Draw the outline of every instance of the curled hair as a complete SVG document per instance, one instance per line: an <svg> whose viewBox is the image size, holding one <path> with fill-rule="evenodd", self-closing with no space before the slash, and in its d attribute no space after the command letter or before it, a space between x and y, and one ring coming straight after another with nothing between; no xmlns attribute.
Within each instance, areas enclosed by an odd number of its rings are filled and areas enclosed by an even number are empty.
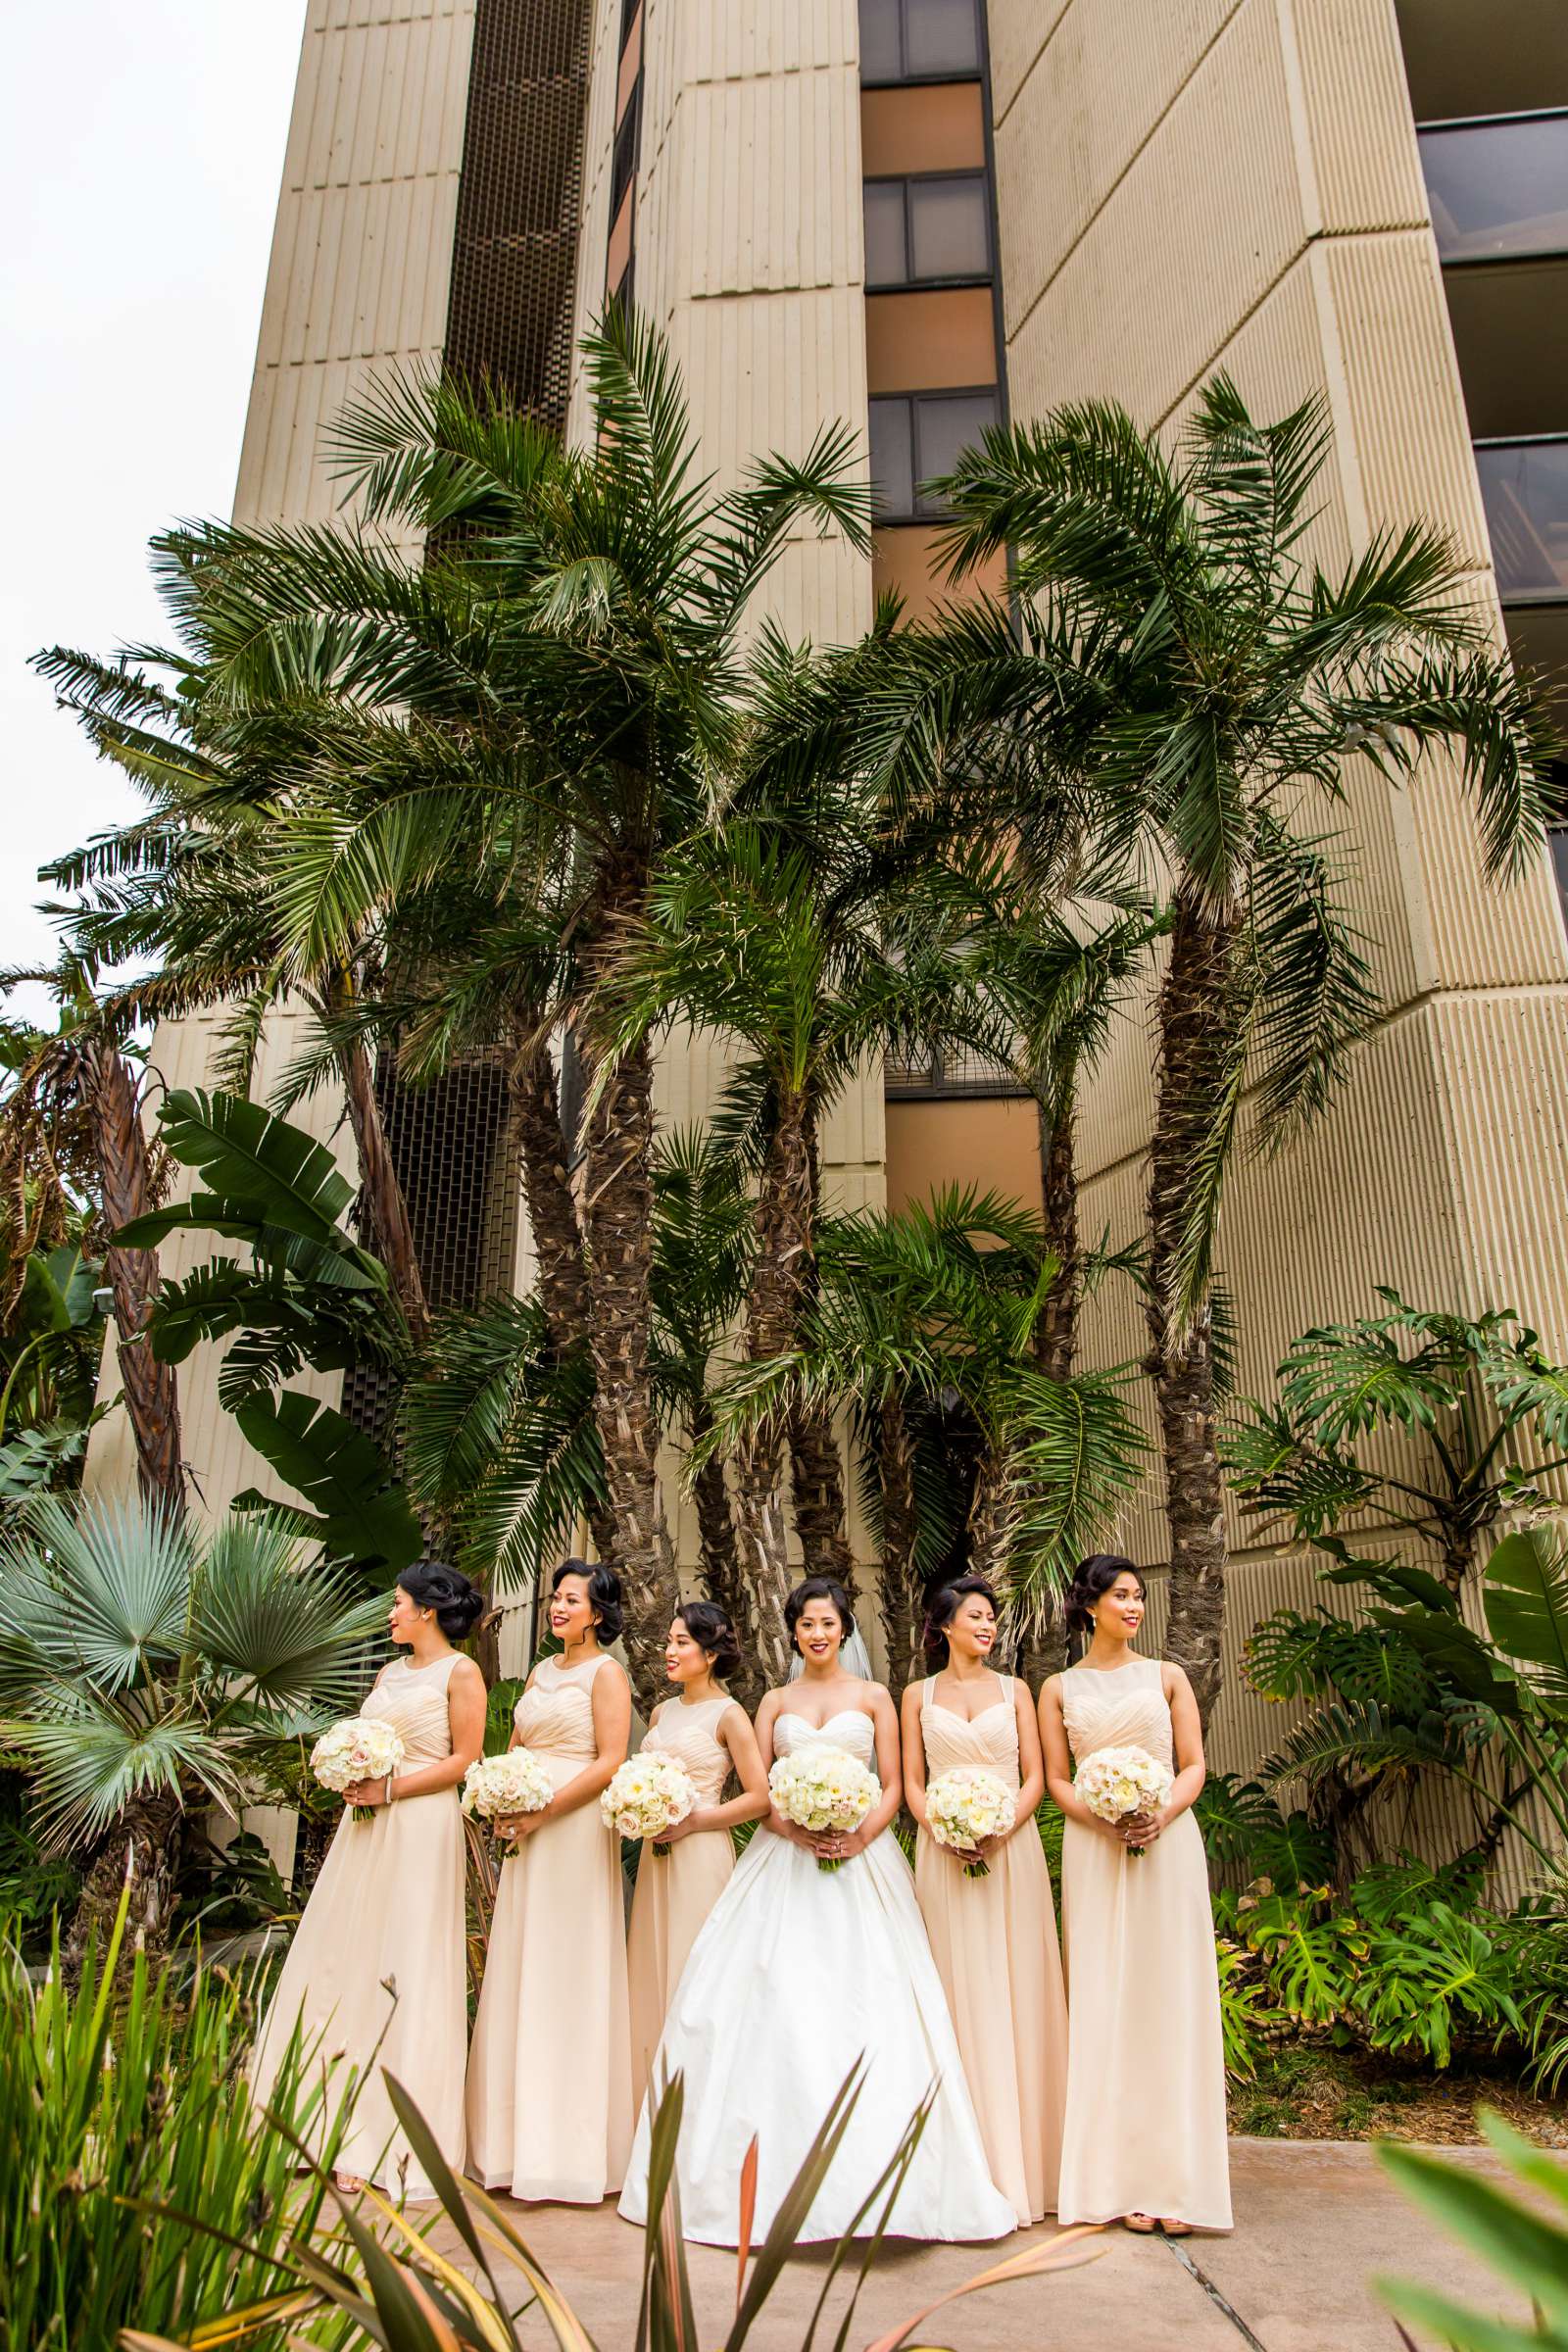
<svg viewBox="0 0 1568 2352"><path fill-rule="evenodd" d="M591 1564L578 1557L567 1557L553 1573L551 1590L553 1593L567 1577L581 1577L585 1582L597 1636L602 1644L612 1644L619 1636L623 1627L622 1588L618 1575L602 1563Z"/></svg>
<svg viewBox="0 0 1568 2352"><path fill-rule="evenodd" d="M1130 1574L1137 1580L1141 1594L1146 1592L1145 1578L1133 1561L1121 1555L1098 1553L1089 1556L1079 1563L1065 1596L1065 1621L1069 1633L1086 1634L1094 1631L1094 1613L1099 1601L1124 1574Z"/></svg>
<svg viewBox="0 0 1568 2352"><path fill-rule="evenodd" d="M784 1606L785 1623L793 1645L799 1621L809 1601L826 1600L833 1606L840 1620L843 1639L847 1640L857 1629L849 1592L839 1580L830 1576L807 1578L790 1592Z"/></svg>
<svg viewBox="0 0 1568 2352"><path fill-rule="evenodd" d="M711 1673L718 1679L726 1682L742 1667L743 1655L734 1627L727 1613L714 1602L698 1599L678 1604L673 1615L708 1656Z"/></svg>
<svg viewBox="0 0 1568 2352"><path fill-rule="evenodd" d="M404 1569L396 1579L397 1586L409 1594L417 1606L432 1611L443 1637L454 1642L466 1639L483 1614L486 1605L483 1593L462 1572L438 1560L423 1558Z"/></svg>
<svg viewBox="0 0 1568 2352"><path fill-rule="evenodd" d="M995 1616L1000 1617L1000 1603L993 1588L982 1576L971 1574L945 1583L934 1592L927 1602L922 1631L922 1642L927 1662L934 1668L940 1667L948 1652L947 1630L966 1597L977 1594L989 1603Z"/></svg>

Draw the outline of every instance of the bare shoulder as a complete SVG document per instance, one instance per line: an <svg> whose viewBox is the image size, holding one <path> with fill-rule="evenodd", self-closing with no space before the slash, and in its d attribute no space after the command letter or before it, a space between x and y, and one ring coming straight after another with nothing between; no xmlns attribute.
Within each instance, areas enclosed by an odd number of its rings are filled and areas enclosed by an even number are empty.
<svg viewBox="0 0 1568 2352"><path fill-rule="evenodd" d="M1048 1677L1042 1686L1039 1704L1043 1708L1049 1704L1059 1709L1062 1701L1064 1675L1058 1672Z"/></svg>
<svg viewBox="0 0 1568 2352"><path fill-rule="evenodd" d="M1192 1697L1192 1688L1185 1670L1177 1663L1167 1660L1160 1660L1160 1667L1163 1691L1168 1700L1181 1696Z"/></svg>
<svg viewBox="0 0 1568 2352"><path fill-rule="evenodd" d="M468 1656L460 1654L455 1661L449 1681L448 1690L455 1688L471 1691L475 1690L484 1690L486 1687L482 1672L475 1660Z"/></svg>

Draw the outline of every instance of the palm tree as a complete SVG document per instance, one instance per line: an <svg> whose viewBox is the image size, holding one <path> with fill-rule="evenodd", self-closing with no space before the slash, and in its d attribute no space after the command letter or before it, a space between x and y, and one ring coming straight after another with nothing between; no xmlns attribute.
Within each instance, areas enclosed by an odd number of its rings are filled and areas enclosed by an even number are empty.
<svg viewBox="0 0 1568 2352"><path fill-rule="evenodd" d="M867 544L868 487L851 478L852 434L825 430L801 464L771 458L723 495L697 476L684 400L661 337L613 312L583 348L593 410L586 449L564 450L533 420L446 379L401 380L374 390L340 421L336 444L364 529L176 533L175 602L198 617L224 694L243 708L300 665L334 695L344 723L308 773L288 812L300 853L285 859L275 903L285 950L341 958L377 923L395 937L398 906L480 831L527 839L522 887L545 865L560 878L560 906L581 994L567 1017L598 1104L584 1134L580 1222L598 1418L619 1569L628 1592L627 1650L640 1689L657 1690L675 1567L657 1471L658 1419L651 1375L652 1067L645 1044L617 1054L588 1009L669 845L705 824L723 800L741 721L741 627L750 600L803 522ZM418 564L391 551L413 540L430 549Z"/></svg>
<svg viewBox="0 0 1568 2352"><path fill-rule="evenodd" d="M43 1495L30 1502L0 1551L0 1702L8 1742L29 1758L38 1821L50 1850L97 1844L66 1949L75 1965L94 1932L102 1941L127 1881L131 1888L129 1948L159 1948L168 1938L181 1824L192 1806L213 1801L235 1811L259 1776L275 1776L284 1751L327 1712L351 1703L364 1682L363 1642L378 1623L385 1603L308 1560L285 1527L265 1517L232 1517L214 1532L145 1499L79 1503Z"/></svg>
<svg viewBox="0 0 1568 2352"><path fill-rule="evenodd" d="M1079 874L1082 893L1157 885L1170 901L1170 950L1158 1002L1157 1103L1148 1188L1148 1331L1164 1458L1172 1580L1169 1650L1188 1670L1205 1714L1218 1691L1224 1587L1223 1487L1216 1444L1213 1264L1221 1197L1250 1100L1253 1140L1277 1150L1330 1103L1379 1008L1362 942L1342 899L1343 846L1311 829L1312 804L1342 805L1348 760L1358 754L1391 788L1408 776L1428 744L1451 745L1482 831L1488 875L1507 876L1540 853L1549 803L1546 733L1526 689L1467 603L1465 565L1445 540L1419 527L1383 534L1333 577L1300 552L1329 445L1324 409L1310 401L1273 425L1255 423L1228 378L1207 385L1178 461L1108 403L1063 409L1040 423L991 431L940 488L954 511L946 544L958 576L1004 549L1013 556L1020 615L982 611L953 641L991 645L966 701L950 663L945 691L1016 747L1021 793L996 809L998 825L1062 838L1063 816L1094 848ZM929 694L909 700L900 723L918 775L928 773L942 715ZM1078 781L1038 810L1027 788L1043 771Z"/></svg>
<svg viewBox="0 0 1568 2352"><path fill-rule="evenodd" d="M121 1018L147 1023L225 1007L224 1043L210 1074L222 1085L248 1093L268 1014L285 1002L312 1013L317 1036L277 1088L271 1107L284 1111L328 1077L340 1084L356 1150L368 1238L388 1270L410 1336L422 1342L429 1310L408 1206L391 1153L368 1042L368 993L378 976L385 947L372 927L324 955L311 940L284 945L275 910L277 860L300 846L283 820L338 717L329 693L329 649L319 648L318 675L297 668L274 678L271 698L239 710L223 693L203 631L204 606L187 579L189 544L177 533L155 543L155 560L180 641L175 650L143 649L110 663L56 646L34 662L101 753L125 769L150 801L148 814L54 860L40 877L73 893L67 926L73 948L95 972L146 957L156 966L140 979L118 984L113 1001Z"/></svg>
<svg viewBox="0 0 1568 2352"><path fill-rule="evenodd" d="M1125 1405L1125 1372L1057 1381L1039 1370L1035 1335L1055 1272L1038 1218L990 1193L951 1187L925 1205L825 1221L818 1242L819 1288L791 1348L739 1368L714 1396L715 1441L734 1441L755 1427L777 1426L800 1402L855 1410L873 1441L882 1531L881 1605L892 1679L901 1683L916 1671L922 1614L920 1425L935 1416L965 1424L972 1455L962 1535L967 1565L1015 1594L1022 1617L1108 1526L1141 1474L1139 1440Z"/></svg>
<svg viewBox="0 0 1568 2352"><path fill-rule="evenodd" d="M761 1365L793 1349L815 1290L820 1180L816 1140L823 1120L869 1054L911 1038L954 1037L996 1046L1000 1028L963 954L968 935L943 929L938 900L907 882L901 897L882 874L882 855L854 799L821 783L813 807L738 817L672 854L650 892L646 927L628 951L614 984L626 996L625 1036L679 1018L738 1044L749 1056L737 1078L738 1104L753 1111L760 1151L755 1236L744 1320L745 1355ZM731 1463L737 1533L763 1665L779 1681L791 1659L782 1607L791 1580L782 1487L785 1451L794 1453L796 1521L808 1573L851 1574L841 1475L830 1414L819 1397L802 1394L783 1422L763 1417L739 1432Z"/></svg>
<svg viewBox="0 0 1568 2352"><path fill-rule="evenodd" d="M135 1441L140 1492L176 1512L183 1508L184 1491L178 1400L173 1371L154 1356L147 1338L159 1281L156 1250L120 1245L113 1237L155 1206L158 1189L142 1125L139 1087L129 1059L133 1040L130 1022L118 1006L95 996L88 967L68 952L54 970L7 974L6 985L30 978L52 987L62 1010L56 1031L40 1033L16 1074L0 1110L0 1159L21 1166L37 1155L51 1156L51 1136L70 1134L89 1138L98 1212L106 1238L105 1270L113 1300L122 1387Z"/></svg>

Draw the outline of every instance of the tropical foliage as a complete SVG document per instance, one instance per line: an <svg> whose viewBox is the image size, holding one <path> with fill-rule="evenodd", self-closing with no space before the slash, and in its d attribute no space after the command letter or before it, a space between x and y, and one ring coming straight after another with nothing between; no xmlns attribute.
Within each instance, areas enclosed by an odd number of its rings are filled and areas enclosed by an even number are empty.
<svg viewBox="0 0 1568 2352"><path fill-rule="evenodd" d="M1383 2299L1399 2318L1436 2335L1454 2352L1564 2352L1568 2341L1568 2167L1518 2134L1495 2115L1482 2118L1487 2137L1509 2178L1501 2183L1428 2151L1386 2143L1379 2151L1379 2162L1409 2198L1485 2264L1516 2305L1511 2316L1466 2307L1427 2283L1389 2277L1376 2282Z"/></svg>
<svg viewBox="0 0 1568 2352"><path fill-rule="evenodd" d="M127 2328L175 2341L232 2309L277 2298L268 2322L244 2339L257 2352L283 2352L298 2308L286 2247L318 2230L326 2202L319 2180L296 2180L293 2136L312 2132L330 2159L335 2132L320 2110L322 2092L288 2064L274 2088L266 2130L247 2094L248 2015L242 1988L204 1969L185 1986L139 1956L123 1977L124 2000L111 1998L125 1922L123 1905L103 1950L89 1950L74 1990L67 1984L57 1945L53 1965L35 1983L9 1938L0 1942L0 2341L29 2352L112 2352ZM312 2339L326 2350L349 2341L345 2323Z"/></svg>
<svg viewBox="0 0 1568 2352"><path fill-rule="evenodd" d="M0 1725L7 1747L24 1756L32 1773L34 1815L46 1850L95 1849L67 1954L79 1963L89 1933L107 1930L125 1881L131 1885L130 1937L154 1949L168 1936L182 1820L193 1806L215 1803L237 1813L251 1788L279 1773L288 1748L324 1713L346 1708L364 1686L366 1641L381 1617L380 1602L311 1557L286 1526L260 1516L230 1518L211 1534L142 1501L97 1499L76 1505L47 1494L31 1500L0 1548Z"/></svg>

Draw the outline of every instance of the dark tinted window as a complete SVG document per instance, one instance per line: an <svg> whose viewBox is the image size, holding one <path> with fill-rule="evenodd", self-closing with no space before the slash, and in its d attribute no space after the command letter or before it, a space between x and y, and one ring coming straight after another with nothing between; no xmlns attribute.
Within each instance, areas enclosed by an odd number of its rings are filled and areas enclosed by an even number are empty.
<svg viewBox="0 0 1568 2352"><path fill-rule="evenodd" d="M866 284L873 286L902 285L908 276L906 184L903 180L866 182L864 186L865 253Z"/></svg>
<svg viewBox="0 0 1568 2352"><path fill-rule="evenodd" d="M1544 442L1479 445L1476 455L1499 594L1503 600L1530 598L1568 599L1568 439Z"/></svg>
<svg viewBox="0 0 1568 2352"><path fill-rule="evenodd" d="M1420 148L1440 254L1445 262L1466 262L1568 251L1568 114L1431 129L1421 133Z"/></svg>
<svg viewBox="0 0 1568 2352"><path fill-rule="evenodd" d="M918 280L987 275L991 267L986 181L978 175L911 181L908 187L911 273Z"/></svg>
<svg viewBox="0 0 1568 2352"><path fill-rule="evenodd" d="M881 514L907 517L913 511L914 470L910 402L906 399L873 399L869 405L869 438L871 476Z"/></svg>
<svg viewBox="0 0 1568 2352"><path fill-rule="evenodd" d="M952 473L963 452L978 442L985 429L998 420L997 394L988 391L974 394L920 398L916 403L916 462L921 482ZM942 512L940 502L923 495L919 501L920 512L930 514Z"/></svg>
<svg viewBox="0 0 1568 2352"><path fill-rule="evenodd" d="M978 0L859 0L860 74L865 82L967 76L980 72L982 53Z"/></svg>

